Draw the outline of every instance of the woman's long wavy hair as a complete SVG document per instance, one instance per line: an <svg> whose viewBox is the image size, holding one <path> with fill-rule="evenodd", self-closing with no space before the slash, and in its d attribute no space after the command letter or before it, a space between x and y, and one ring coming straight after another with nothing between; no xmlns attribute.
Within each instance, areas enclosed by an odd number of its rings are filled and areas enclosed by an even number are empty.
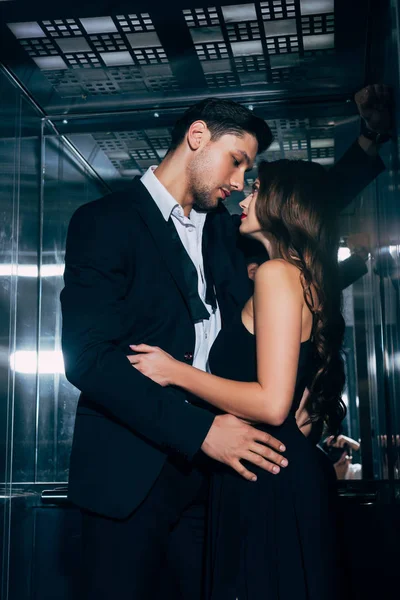
<svg viewBox="0 0 400 600"><path fill-rule="evenodd" d="M344 332L344 322L341 312L341 292L339 280L337 259L338 241L336 221L333 215L334 198L330 198L329 186L324 168L319 164L297 160L280 160L273 162L262 162L259 167L260 185L255 210L262 229L267 233L272 246L275 258L281 258L299 268L305 302L313 316L312 338L315 357L315 368L306 407L309 413L311 422L324 422L328 430L335 435L347 411L341 396L345 381L342 347Z"/></svg>

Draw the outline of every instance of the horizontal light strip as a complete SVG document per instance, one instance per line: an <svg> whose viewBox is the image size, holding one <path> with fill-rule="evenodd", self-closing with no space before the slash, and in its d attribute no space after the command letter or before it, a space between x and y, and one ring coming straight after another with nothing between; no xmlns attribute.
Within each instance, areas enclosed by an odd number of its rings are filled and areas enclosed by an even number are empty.
<svg viewBox="0 0 400 600"><path fill-rule="evenodd" d="M10 355L10 365L12 370L18 373L31 374L36 374L39 367L39 374L64 374L64 365L63 356L61 351L39 351L39 360L37 360L37 352L35 351L20 350Z"/></svg>
<svg viewBox="0 0 400 600"><path fill-rule="evenodd" d="M21 277L38 277L38 266L30 264L0 264L0 276L13 276L15 275ZM62 276L64 272L65 264L43 264L40 269L40 277L47 277Z"/></svg>

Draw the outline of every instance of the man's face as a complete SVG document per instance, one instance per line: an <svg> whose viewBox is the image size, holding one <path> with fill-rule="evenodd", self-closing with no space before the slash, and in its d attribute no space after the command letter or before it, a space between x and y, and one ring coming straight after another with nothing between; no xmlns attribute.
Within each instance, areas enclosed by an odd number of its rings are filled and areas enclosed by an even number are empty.
<svg viewBox="0 0 400 600"><path fill-rule="evenodd" d="M241 137L231 134L224 135L215 141L210 141L197 151L189 167L189 186L195 204L200 208L206 210L214 208L218 205L219 200L224 200L229 197L232 191L241 191L244 186L244 173L252 168L256 157L258 146L256 138L247 132Z"/></svg>

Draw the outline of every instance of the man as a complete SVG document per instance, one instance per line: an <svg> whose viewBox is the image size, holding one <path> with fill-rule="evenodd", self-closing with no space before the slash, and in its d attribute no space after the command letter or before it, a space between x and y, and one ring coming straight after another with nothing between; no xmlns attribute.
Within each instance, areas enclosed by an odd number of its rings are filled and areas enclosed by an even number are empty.
<svg viewBox="0 0 400 600"><path fill-rule="evenodd" d="M158 345L176 357L205 370L208 352L221 326L251 294L242 257L236 250L236 233L228 214L220 204L233 190L242 190L245 171L253 166L257 151L263 151L273 139L265 123L235 103L210 99L194 106L179 120L173 132L171 149L155 173L151 170L125 190L79 208L71 220L67 241L65 287L61 296L63 311L63 345L67 378L82 391L78 407L71 461L69 497L83 509L84 566L88 598L158 598L158 573L167 560L177 579L181 598L194 600L201 597L202 557L204 534L204 510L208 479L204 474L204 454L231 466L248 479L252 475L240 462L241 458L272 471L284 466L280 443L227 414L215 417L178 390L161 388L132 368L126 358L131 342Z"/></svg>

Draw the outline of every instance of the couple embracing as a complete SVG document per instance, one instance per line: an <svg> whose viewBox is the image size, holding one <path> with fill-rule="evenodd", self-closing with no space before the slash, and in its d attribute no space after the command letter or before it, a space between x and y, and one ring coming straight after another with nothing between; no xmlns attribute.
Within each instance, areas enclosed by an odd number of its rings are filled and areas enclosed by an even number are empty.
<svg viewBox="0 0 400 600"><path fill-rule="evenodd" d="M69 497L82 510L84 599L261 600L328 600L337 596L337 576L331 482L318 450L297 427L296 412L306 389L310 390L303 408L310 423L323 423L335 435L346 412L341 397L345 378L341 353L344 325L340 310L335 213L382 170L382 164L356 142L330 177L320 165L301 161L261 163L251 194L243 201L240 233L258 240L266 248L271 259L258 269L252 296L243 256L237 248L237 230L222 202L234 191L243 191L245 172L254 167L256 156L266 150L273 139L267 124L247 109L230 101L207 99L189 108L173 127L171 147L161 164L135 179L129 187L79 208L72 218L67 237L65 287L61 295L63 315L63 348L67 379L80 390L71 460ZM359 179L345 191L345 175Z"/></svg>

